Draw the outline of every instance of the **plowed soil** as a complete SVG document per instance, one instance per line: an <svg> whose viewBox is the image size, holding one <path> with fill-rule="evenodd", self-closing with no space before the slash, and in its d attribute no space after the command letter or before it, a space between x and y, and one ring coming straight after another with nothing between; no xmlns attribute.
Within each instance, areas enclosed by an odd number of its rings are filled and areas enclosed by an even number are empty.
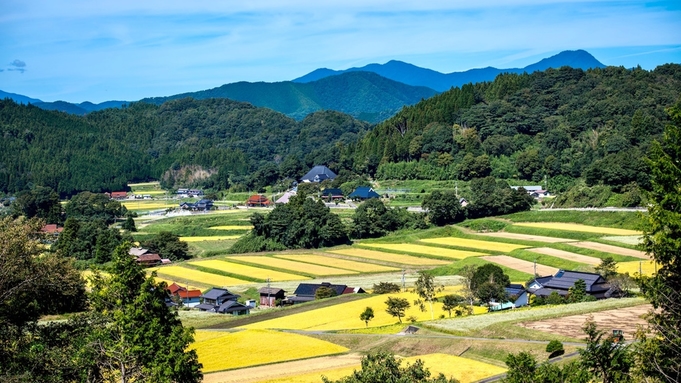
<svg viewBox="0 0 681 383"><path fill-rule="evenodd" d="M625 340L631 340L639 325L645 325L646 321L641 317L651 309L651 305L641 305L632 307L610 310L588 314L583 314L531 322L520 323L517 325L527 328L581 339L585 338L582 328L588 317L592 316L597 325L600 330L606 331L606 334L611 334L614 329L622 330L624 334Z"/></svg>
<svg viewBox="0 0 681 383"><path fill-rule="evenodd" d="M649 259L648 255L641 251L610 245L593 242L584 241L586 242L578 242L570 243L570 245L590 249L610 253L635 257L643 259Z"/></svg>
<svg viewBox="0 0 681 383"><path fill-rule="evenodd" d="M541 248L537 248L529 249L528 250L536 253L543 254L551 256L590 265L599 265L602 259L593 257L586 256L579 254L561 250L545 247Z"/></svg>
<svg viewBox="0 0 681 383"><path fill-rule="evenodd" d="M498 256L489 256L479 257L493 263L494 263L529 274L534 275L535 271L533 262L518 259L508 256L500 255ZM545 276L550 275L554 275L559 269L553 267L537 264L536 269L537 274Z"/></svg>

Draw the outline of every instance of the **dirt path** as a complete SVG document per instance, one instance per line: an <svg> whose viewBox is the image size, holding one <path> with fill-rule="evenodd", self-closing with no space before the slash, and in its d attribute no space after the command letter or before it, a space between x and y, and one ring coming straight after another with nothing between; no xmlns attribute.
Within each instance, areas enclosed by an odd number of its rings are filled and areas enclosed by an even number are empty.
<svg viewBox="0 0 681 383"><path fill-rule="evenodd" d="M641 251L610 245L593 242L583 241L585 242L578 242L570 243L569 245L590 249L609 253L622 255L635 257L643 259L650 259L650 257Z"/></svg>
<svg viewBox="0 0 681 383"><path fill-rule="evenodd" d="M539 321L527 322L516 324L519 326L536 330L563 335L570 337L583 339L584 335L582 328L588 317L592 316L599 329L606 331L606 334L611 334L613 329L623 330L624 334L625 340L631 340L639 325L643 325L647 322L641 317L651 309L650 304L630 307L586 314L575 315L559 318L548 319Z"/></svg>
<svg viewBox="0 0 681 383"><path fill-rule="evenodd" d="M247 383L298 375L337 368L359 365L362 357L360 354L347 354L343 355L315 358L255 367L205 374L203 381L205 383ZM321 383L321 374L319 380Z"/></svg>
<svg viewBox="0 0 681 383"><path fill-rule="evenodd" d="M485 260L516 270L533 275L534 275L535 271L533 262L526 261L503 255L497 256L488 256L478 257ZM553 267L537 264L536 269L537 274L544 276L553 275L559 270Z"/></svg>
<svg viewBox="0 0 681 383"><path fill-rule="evenodd" d="M551 243L569 242L575 240L562 238L523 234L502 232L493 232L491 233L474 233L477 235L514 239L531 241Z"/></svg>
<svg viewBox="0 0 681 383"><path fill-rule="evenodd" d="M577 262L595 266L601 264L601 259L561 250L551 248L544 247L540 248L527 249L530 251L537 253L551 256Z"/></svg>

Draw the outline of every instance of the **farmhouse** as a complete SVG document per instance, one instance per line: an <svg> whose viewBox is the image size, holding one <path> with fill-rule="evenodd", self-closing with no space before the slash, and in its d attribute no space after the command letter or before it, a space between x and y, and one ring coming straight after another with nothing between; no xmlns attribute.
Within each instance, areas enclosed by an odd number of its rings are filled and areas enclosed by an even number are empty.
<svg viewBox="0 0 681 383"><path fill-rule="evenodd" d="M123 191L116 191L118 192L105 193L110 199L115 200L123 200L127 199L127 192Z"/></svg>
<svg viewBox="0 0 681 383"><path fill-rule="evenodd" d="M186 288L181 286L176 283L173 283L167 287L167 288L171 295L181 299L184 305L188 307L194 307L200 303L200 298L202 294L200 290L189 290Z"/></svg>
<svg viewBox="0 0 681 383"><path fill-rule="evenodd" d="M164 263L172 263L168 260L164 260L157 254L153 254L147 249L139 247L133 247L129 250L129 254L135 257L138 264L148 267L149 266L153 266Z"/></svg>
<svg viewBox="0 0 681 383"><path fill-rule="evenodd" d="M619 291L609 285L603 277L599 274L573 271L559 270L554 276L540 277L533 280L528 287L528 291L533 294L540 297L548 297L552 292L556 292L562 296L567 296L570 288L573 287L575 282L580 279L584 281L586 285L586 293L598 299L609 298L614 295L617 295Z"/></svg>
<svg viewBox="0 0 681 383"><path fill-rule="evenodd" d="M250 197L249 197L245 204L249 207L268 207L271 205L271 201L264 196L264 195L257 194Z"/></svg>
<svg viewBox="0 0 681 383"><path fill-rule="evenodd" d="M197 308L202 311L208 311L226 314L228 313L234 315L246 315L250 313L249 307L237 302L239 295L234 294L225 289L213 288L201 296L200 297L203 302L195 306Z"/></svg>
<svg viewBox="0 0 681 383"><path fill-rule="evenodd" d="M490 311L496 311L515 308L525 306L529 304L528 294L526 290L523 285L519 284L511 284L505 288L506 293L508 294L509 300L505 302L501 303L494 302L490 304Z"/></svg>
<svg viewBox="0 0 681 383"><path fill-rule="evenodd" d="M206 199L202 199L197 202L193 203L183 202L179 204L180 208L184 210L201 211L207 211L212 210L214 205L212 200Z"/></svg>
<svg viewBox="0 0 681 383"><path fill-rule="evenodd" d="M301 178L301 182L313 183L312 182L318 183L328 179L331 180L336 179L337 175L325 166L318 165L313 167L310 171Z"/></svg>
<svg viewBox="0 0 681 383"><path fill-rule="evenodd" d="M347 197L354 200L364 200L372 198L378 198L381 196L371 188L367 186L359 186Z"/></svg>
<svg viewBox="0 0 681 383"><path fill-rule="evenodd" d="M332 289L335 293L335 295L339 295L357 293L366 293L361 287L349 287L346 285L337 285L326 282L318 284L304 283L299 284L299 285L294 292L294 296L287 297L282 303L287 304L294 304L312 301L315 299L315 295L318 289L322 287L326 287Z"/></svg>
<svg viewBox="0 0 681 383"><path fill-rule="evenodd" d="M334 200L341 200L345 198L341 189L334 188L330 188L328 189L324 189L321 193L321 197L325 199Z"/></svg>
<svg viewBox="0 0 681 383"><path fill-rule="evenodd" d="M46 224L48 225L44 225L41 229L41 231L45 233L52 234L53 236L57 236L63 231L63 227L61 227L56 224Z"/></svg>
<svg viewBox="0 0 681 383"><path fill-rule="evenodd" d="M263 287L258 290L260 297L260 306L270 307L274 307L276 304L276 300L285 300L285 290L280 288L268 287Z"/></svg>

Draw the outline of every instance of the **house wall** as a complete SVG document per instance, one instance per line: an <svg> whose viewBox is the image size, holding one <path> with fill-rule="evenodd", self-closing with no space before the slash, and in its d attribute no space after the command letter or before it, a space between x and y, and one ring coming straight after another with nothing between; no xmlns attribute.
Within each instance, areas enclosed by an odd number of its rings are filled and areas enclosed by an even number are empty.
<svg viewBox="0 0 681 383"><path fill-rule="evenodd" d="M528 294L526 293L525 293L518 297L518 298L514 303L516 307L520 307L525 306L529 304L528 298Z"/></svg>

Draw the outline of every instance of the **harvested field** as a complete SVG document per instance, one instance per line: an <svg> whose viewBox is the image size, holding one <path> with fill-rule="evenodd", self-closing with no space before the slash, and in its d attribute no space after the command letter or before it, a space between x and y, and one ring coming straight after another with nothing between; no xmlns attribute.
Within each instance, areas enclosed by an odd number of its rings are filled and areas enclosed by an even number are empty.
<svg viewBox="0 0 681 383"><path fill-rule="evenodd" d="M209 229L216 230L246 230L244 231L253 229L253 227L249 225L224 225L220 226L215 226L209 227Z"/></svg>
<svg viewBox="0 0 681 383"><path fill-rule="evenodd" d="M527 222L525 223L513 223L514 226L530 227L535 228L583 232L592 233L629 236L632 235L641 235L641 232L632 230L615 228L602 227L592 226L570 223L542 222Z"/></svg>
<svg viewBox="0 0 681 383"><path fill-rule="evenodd" d="M186 237L182 237L178 238L182 241L187 242L214 241L227 240L233 240L237 239L241 237L240 235L230 235L228 236L198 236Z"/></svg>
<svg viewBox="0 0 681 383"><path fill-rule="evenodd" d="M450 262L439 260L411 256L377 251L354 247L351 248L329 251L331 253L342 255L369 259L408 265L426 266L437 265L442 265L449 264Z"/></svg>
<svg viewBox="0 0 681 383"><path fill-rule="evenodd" d="M226 260L208 260L204 261L190 262L189 264L213 269L223 271L230 274L241 275L264 280L268 278L272 281L303 280L309 278L304 276L272 270L230 262Z"/></svg>
<svg viewBox="0 0 681 383"><path fill-rule="evenodd" d="M276 255L277 258L282 258L295 261L311 263L312 264L322 265L360 272L366 273L367 272L375 272L398 271L400 270L397 268L368 263L360 262L326 256L311 254L297 254L295 255Z"/></svg>
<svg viewBox="0 0 681 383"><path fill-rule="evenodd" d="M400 251L441 257L455 259L463 259L474 256L483 256L487 254L477 252L460 250L456 250L438 247L417 245L404 243L405 244L385 244L382 243L378 244L361 244L364 246L373 247L381 249Z"/></svg>
<svg viewBox="0 0 681 383"><path fill-rule="evenodd" d="M587 314L574 315L560 318L549 319L538 321L519 323L518 325L523 327L546 332L559 334L570 337L583 339L584 335L582 327L590 315L592 316L599 329L606 331L606 334L611 334L613 329L623 330L625 338L625 340L631 340L639 325L645 325L647 322L641 317L651 309L651 305L643 305L604 311Z"/></svg>
<svg viewBox="0 0 681 383"><path fill-rule="evenodd" d="M523 240L539 242L552 243L569 242L574 240L561 238L536 235L521 234L504 232L493 232L491 233L476 233L476 235L481 235L485 236L494 237Z"/></svg>
<svg viewBox="0 0 681 383"><path fill-rule="evenodd" d="M247 281L225 276L205 272L178 266L166 266L153 269L148 269L149 273L153 270L157 271L160 277L166 279L173 279L178 281L178 283L195 282L199 284L204 284L221 287L252 283Z"/></svg>
<svg viewBox="0 0 681 383"><path fill-rule="evenodd" d="M300 375L304 375L317 373L315 383L321 382L321 376L323 371L331 370L346 367L352 367L359 366L362 355L358 354L344 354L346 355L329 356L310 359L278 363L276 369L269 365L246 368L235 370L205 374L203 381L205 383L251 383L267 381L274 379L289 379L296 377L297 382Z"/></svg>
<svg viewBox="0 0 681 383"><path fill-rule="evenodd" d="M639 235L633 235L631 236L609 236L601 237L602 241L603 240L618 242L630 245L637 245L641 244L643 238Z"/></svg>
<svg viewBox="0 0 681 383"><path fill-rule="evenodd" d="M609 253L622 255L635 257L648 260L650 257L641 251L604 244L593 242L585 241L583 242L576 242L570 243L571 246L575 246Z"/></svg>
<svg viewBox="0 0 681 383"><path fill-rule="evenodd" d="M535 270L533 262L526 261L503 255L497 256L487 256L481 257L482 259L516 270L533 275ZM537 264L536 269L537 274L542 276L553 275L559 270L553 267Z"/></svg>
<svg viewBox="0 0 681 383"><path fill-rule="evenodd" d="M590 265L598 265L601 263L601 259L561 250L545 247L540 248L533 248L528 250L536 253L543 254L560 258Z"/></svg>
<svg viewBox="0 0 681 383"><path fill-rule="evenodd" d="M530 246L505 243L486 241L462 238L454 237L445 237L443 238L433 238L420 240L423 242L451 246L471 248L496 252L510 252L517 249L530 247Z"/></svg>
<svg viewBox="0 0 681 383"><path fill-rule="evenodd" d="M262 256L239 256L231 258L232 259L257 264L267 267L274 267L280 269L290 270L293 272L299 272L307 274L311 274L317 276L342 275L357 274L357 271L346 270L325 266L299 262L293 260Z"/></svg>
<svg viewBox="0 0 681 383"><path fill-rule="evenodd" d="M627 273L632 276L636 273L638 273L649 276L653 275L657 270L659 268L659 264L656 266L654 262L649 260L644 260L640 261L621 262L617 263L617 272L622 274Z"/></svg>

